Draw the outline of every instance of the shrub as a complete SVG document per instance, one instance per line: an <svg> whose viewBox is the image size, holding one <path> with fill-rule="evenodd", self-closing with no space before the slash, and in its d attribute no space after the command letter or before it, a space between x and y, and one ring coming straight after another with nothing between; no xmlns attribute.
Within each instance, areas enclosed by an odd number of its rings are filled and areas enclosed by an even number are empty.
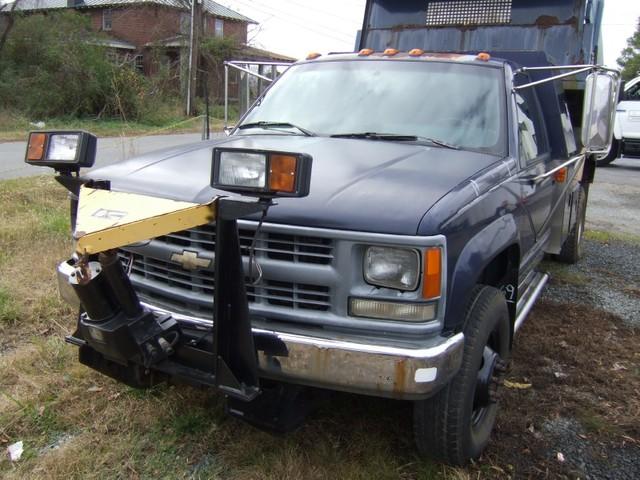
<svg viewBox="0 0 640 480"><path fill-rule="evenodd" d="M140 121L144 116L161 109L159 105L163 99L163 93L155 84L144 77L129 64L117 65L108 60L106 48L101 45L99 35L91 31L88 17L73 11L66 11L17 17L14 26L0 55L0 106L20 111L34 118L48 118L56 116L90 116L120 117L126 120Z"/></svg>

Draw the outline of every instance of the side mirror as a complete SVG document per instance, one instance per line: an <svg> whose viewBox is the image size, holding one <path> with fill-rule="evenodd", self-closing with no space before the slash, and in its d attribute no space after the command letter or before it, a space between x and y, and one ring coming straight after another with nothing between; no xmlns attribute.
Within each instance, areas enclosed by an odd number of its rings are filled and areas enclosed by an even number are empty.
<svg viewBox="0 0 640 480"><path fill-rule="evenodd" d="M594 72L587 77L585 90L582 125L582 142L586 153L596 153L605 154L609 151L612 140L614 121L619 89L619 77L616 73L604 72Z"/></svg>

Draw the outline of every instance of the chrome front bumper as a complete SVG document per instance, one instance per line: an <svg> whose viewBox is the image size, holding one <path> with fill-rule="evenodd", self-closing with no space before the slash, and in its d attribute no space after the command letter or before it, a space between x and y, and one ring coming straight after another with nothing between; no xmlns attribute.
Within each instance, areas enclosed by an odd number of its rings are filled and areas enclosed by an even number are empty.
<svg viewBox="0 0 640 480"><path fill-rule="evenodd" d="M372 341L355 340L346 336L321 337L298 332L293 333L253 328L254 335L268 338L283 346L282 354L274 355L258 350L260 374L264 377L294 383L377 396L411 400L427 398L451 380L461 366L465 338L461 332L449 338L437 337L422 345L411 348L376 344ZM71 266L65 262L58 266L58 280L61 296L70 303L79 305L79 301L68 281L68 276L71 272ZM169 313L180 323L186 327L199 328L211 328L212 321L174 313L151 305L144 306L163 313Z"/></svg>

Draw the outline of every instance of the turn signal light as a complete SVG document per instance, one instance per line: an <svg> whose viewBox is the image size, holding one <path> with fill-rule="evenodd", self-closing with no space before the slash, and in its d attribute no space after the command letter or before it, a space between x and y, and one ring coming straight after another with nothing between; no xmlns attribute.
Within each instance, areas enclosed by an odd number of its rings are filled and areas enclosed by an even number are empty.
<svg viewBox="0 0 640 480"><path fill-rule="evenodd" d="M424 270L423 287L422 291L424 299L434 299L441 296L442 272L442 250L438 247L425 249L424 264Z"/></svg>
<svg viewBox="0 0 640 480"><path fill-rule="evenodd" d="M38 161L42 161L44 157L46 137L46 134L34 132L29 135L29 139L27 153L27 161L30 162Z"/></svg>
<svg viewBox="0 0 640 480"><path fill-rule="evenodd" d="M491 59L491 55L485 52L482 52L478 54L476 58L478 60L487 62L488 61Z"/></svg>
<svg viewBox="0 0 640 480"><path fill-rule="evenodd" d="M271 156L270 167L269 184L270 190L277 192L282 192L293 193L295 190L295 184L297 161L297 156L275 154Z"/></svg>
<svg viewBox="0 0 640 480"><path fill-rule="evenodd" d="M568 167L564 167L555 172L554 176L554 180L558 183L562 183L566 182L568 173Z"/></svg>

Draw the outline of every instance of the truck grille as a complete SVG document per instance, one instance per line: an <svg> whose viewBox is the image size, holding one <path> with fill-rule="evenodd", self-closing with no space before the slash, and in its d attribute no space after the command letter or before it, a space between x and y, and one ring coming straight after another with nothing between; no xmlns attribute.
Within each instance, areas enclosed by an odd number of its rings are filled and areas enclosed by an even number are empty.
<svg viewBox="0 0 640 480"><path fill-rule="evenodd" d="M215 284L213 265L206 269L186 270L176 263L146 255L144 251L121 252L122 261L129 269L131 278L142 299L174 311L208 317L212 315L212 300ZM330 286L270 279L266 270L262 281L257 285L252 285L247 278L246 288L250 304L259 304L297 310L328 311L331 305ZM327 238L291 235L279 233L260 232L255 247L257 261L267 258L275 261L302 264L329 265L333 259L333 240ZM154 247L167 246L169 251L175 252L175 246L198 252L209 252L209 256L215 251L215 226L209 225L155 238L152 243ZM250 229L239 229L242 256L248 256L254 232Z"/></svg>
<svg viewBox="0 0 640 480"><path fill-rule="evenodd" d="M426 26L432 26L482 25L506 24L511 23L512 0L462 0L458 1L432 1L428 2L426 18Z"/></svg>

